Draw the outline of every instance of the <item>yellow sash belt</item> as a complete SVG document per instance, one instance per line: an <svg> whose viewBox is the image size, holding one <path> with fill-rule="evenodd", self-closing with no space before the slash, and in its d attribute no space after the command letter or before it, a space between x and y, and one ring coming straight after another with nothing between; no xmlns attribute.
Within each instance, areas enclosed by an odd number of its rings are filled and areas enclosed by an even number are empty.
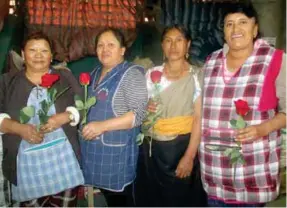
<svg viewBox="0 0 287 208"><path fill-rule="evenodd" d="M170 136L182 134L186 134L191 132L192 128L193 120L193 116L179 116L177 117L170 118L164 119L160 119L155 123L154 128L155 133L161 135Z"/></svg>

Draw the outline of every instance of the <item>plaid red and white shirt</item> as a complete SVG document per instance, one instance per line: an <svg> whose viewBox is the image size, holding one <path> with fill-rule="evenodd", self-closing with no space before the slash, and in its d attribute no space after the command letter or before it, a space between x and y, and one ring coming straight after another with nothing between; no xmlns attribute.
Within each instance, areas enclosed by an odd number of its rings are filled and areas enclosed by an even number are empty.
<svg viewBox="0 0 287 208"><path fill-rule="evenodd" d="M204 188L209 196L225 201L227 203L262 203L270 201L274 199L278 196L279 184L279 161L281 140L279 131L275 131L264 137L254 142L246 144L242 144L242 153L246 163L236 165L235 179L233 178L235 169L230 163L229 158L219 151L213 151L207 148L208 144L225 146L229 147L238 145L234 142L234 131L229 122L232 119L236 119L237 117L234 101L240 99L247 101L251 110L244 119L248 125L256 125L268 120L276 115L276 109L272 109L262 112L258 110L263 83L275 50L262 40L258 40L255 44L253 53L229 81L224 79L224 61L225 57L222 49L211 54L204 67L205 73L204 84L203 115L202 129L203 133L200 148L200 153L201 171Z"/></svg>

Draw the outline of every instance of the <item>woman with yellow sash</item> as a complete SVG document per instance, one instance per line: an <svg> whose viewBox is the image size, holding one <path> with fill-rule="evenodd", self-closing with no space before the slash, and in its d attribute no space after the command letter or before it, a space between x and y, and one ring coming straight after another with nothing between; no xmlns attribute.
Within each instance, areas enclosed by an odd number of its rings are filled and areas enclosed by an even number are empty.
<svg viewBox="0 0 287 208"><path fill-rule="evenodd" d="M144 137L140 150L137 173L135 198L137 206L172 206L176 207L183 206L192 206L201 207L206 205L206 196L201 183L199 164L197 154L200 141L201 117L201 82L200 69L189 64L188 59L188 51L190 44L190 37L186 29L178 24L165 28L162 35L162 47L165 58L165 64L149 69L146 74L149 99L150 99L148 109L146 120L143 124L142 129Z"/></svg>

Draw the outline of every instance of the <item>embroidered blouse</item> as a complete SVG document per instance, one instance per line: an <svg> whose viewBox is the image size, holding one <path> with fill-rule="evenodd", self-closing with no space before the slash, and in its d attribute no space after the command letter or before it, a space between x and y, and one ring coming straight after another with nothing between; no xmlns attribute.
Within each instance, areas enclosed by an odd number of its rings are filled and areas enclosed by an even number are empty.
<svg viewBox="0 0 287 208"><path fill-rule="evenodd" d="M147 83L147 87L148 93L149 98L154 96L153 84L150 78L150 74L154 71L158 71L163 72L164 66L165 65L160 65L162 66L159 66L149 69L146 74ZM200 96L202 89L199 78L195 79L195 92L193 97L193 101L195 101L198 96ZM169 87L172 82L165 77L163 75L159 84L161 85L160 91L162 91L168 87ZM192 67L190 67L190 72L192 69Z"/></svg>

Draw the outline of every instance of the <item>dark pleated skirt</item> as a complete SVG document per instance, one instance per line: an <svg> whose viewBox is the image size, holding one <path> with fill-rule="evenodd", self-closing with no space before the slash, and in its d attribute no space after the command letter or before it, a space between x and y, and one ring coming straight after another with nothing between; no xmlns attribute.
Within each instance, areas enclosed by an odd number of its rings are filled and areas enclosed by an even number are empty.
<svg viewBox="0 0 287 208"><path fill-rule="evenodd" d="M135 181L135 198L136 206L169 206L178 207L182 206L187 207L202 207L207 206L207 197L205 192L203 189L200 174L200 168L198 158L197 156L194 160L194 167L191 176L183 179L177 178L175 174L175 170L189 143L190 134L182 135L171 141L152 141L151 152L151 158L149 152L150 150L149 137L145 137L143 144L140 147L139 157L137 171L137 177Z"/></svg>

